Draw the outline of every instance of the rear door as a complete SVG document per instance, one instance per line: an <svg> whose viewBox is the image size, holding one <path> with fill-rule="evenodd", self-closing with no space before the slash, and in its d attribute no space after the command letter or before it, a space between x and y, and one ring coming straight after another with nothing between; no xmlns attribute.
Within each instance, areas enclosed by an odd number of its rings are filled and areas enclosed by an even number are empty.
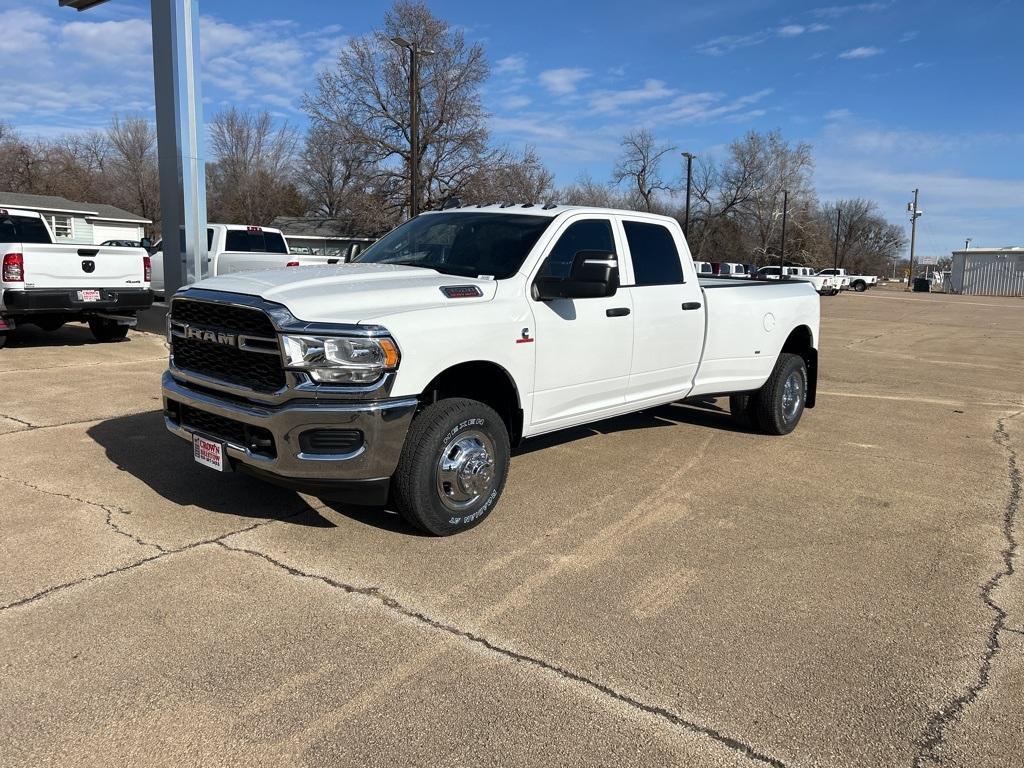
<svg viewBox="0 0 1024 768"><path fill-rule="evenodd" d="M699 364L704 341L705 313L702 294L695 273L685 268L690 263L685 245L672 229L656 221L622 217L621 225L631 267L633 308L635 317L632 365L626 392L626 402L669 398L682 395L689 391Z"/></svg>

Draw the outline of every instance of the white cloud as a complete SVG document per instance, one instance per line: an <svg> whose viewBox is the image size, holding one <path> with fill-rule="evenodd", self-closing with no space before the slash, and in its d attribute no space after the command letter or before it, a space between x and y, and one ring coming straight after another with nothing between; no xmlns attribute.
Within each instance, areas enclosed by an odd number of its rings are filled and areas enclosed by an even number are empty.
<svg viewBox="0 0 1024 768"><path fill-rule="evenodd" d="M539 75L539 83L554 95L567 95L575 92L579 83L590 76L589 70L581 68L558 68L544 71Z"/></svg>
<svg viewBox="0 0 1024 768"><path fill-rule="evenodd" d="M522 74L526 68L526 57L519 55L511 55L497 60L493 73L497 75L508 74Z"/></svg>
<svg viewBox="0 0 1024 768"><path fill-rule="evenodd" d="M815 16L821 18L838 18L851 13L858 13L858 14L879 12L888 8L892 2L870 2L865 3L837 6L829 6L813 9L810 13Z"/></svg>
<svg viewBox="0 0 1024 768"><path fill-rule="evenodd" d="M904 43L911 42L919 36L919 31L907 31L902 34L899 39L899 43Z"/></svg>
<svg viewBox="0 0 1024 768"><path fill-rule="evenodd" d="M802 25L794 24L792 25L787 25L779 28L777 34L782 37L792 37L802 35L807 29Z"/></svg>
<svg viewBox="0 0 1024 768"><path fill-rule="evenodd" d="M593 111L600 113L610 113L619 111L622 107L650 101L662 100L675 94L675 90L667 87L663 80L647 79L642 87L638 88L618 90L604 90L596 91L588 95Z"/></svg>
<svg viewBox="0 0 1024 768"><path fill-rule="evenodd" d="M829 110L824 116L825 120L831 122L841 121L849 119L852 115L852 113L849 109L843 108Z"/></svg>
<svg viewBox="0 0 1024 768"><path fill-rule="evenodd" d="M850 60L855 59L861 59L873 57L881 54L885 51L880 48L872 46L862 46L847 50L839 54L837 58Z"/></svg>
<svg viewBox="0 0 1024 768"><path fill-rule="evenodd" d="M520 94L518 94L509 96L502 100L501 104L504 109L509 110L518 110L530 105L533 101L530 97Z"/></svg>

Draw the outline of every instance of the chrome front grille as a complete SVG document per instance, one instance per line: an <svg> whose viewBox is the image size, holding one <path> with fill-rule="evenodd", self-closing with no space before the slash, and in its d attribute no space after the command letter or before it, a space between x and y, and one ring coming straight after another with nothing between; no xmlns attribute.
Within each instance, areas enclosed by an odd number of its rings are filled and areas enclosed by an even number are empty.
<svg viewBox="0 0 1024 768"><path fill-rule="evenodd" d="M279 352L275 328L269 317L262 310L223 303L177 298L172 300L169 321L169 340L174 366L183 371L211 378L221 382L267 393L276 392L285 386L286 378Z"/></svg>

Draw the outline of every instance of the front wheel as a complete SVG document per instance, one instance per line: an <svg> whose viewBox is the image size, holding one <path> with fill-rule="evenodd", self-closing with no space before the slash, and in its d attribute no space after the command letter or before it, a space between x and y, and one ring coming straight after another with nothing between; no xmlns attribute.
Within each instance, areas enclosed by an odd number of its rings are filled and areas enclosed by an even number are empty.
<svg viewBox="0 0 1024 768"><path fill-rule="evenodd" d="M507 477L510 454L509 436L504 423L494 410L480 402L462 398L450 398L429 405L415 417L408 434L392 481L392 498L398 511L410 524L432 535L447 536L475 526L490 514L499 499Z"/></svg>
<svg viewBox="0 0 1024 768"><path fill-rule="evenodd" d="M91 317L88 321L89 328L96 340L103 343L119 341L124 339L127 335L129 326L107 318L95 317Z"/></svg>
<svg viewBox="0 0 1024 768"><path fill-rule="evenodd" d="M767 433L777 435L789 434L797 425L805 408L808 386L808 375L805 361L801 356L790 353L781 353L774 369L769 379L754 396L754 408L758 425Z"/></svg>
<svg viewBox="0 0 1024 768"><path fill-rule="evenodd" d="M864 292L867 287L866 283L863 281L855 281L851 287L857 292Z"/></svg>

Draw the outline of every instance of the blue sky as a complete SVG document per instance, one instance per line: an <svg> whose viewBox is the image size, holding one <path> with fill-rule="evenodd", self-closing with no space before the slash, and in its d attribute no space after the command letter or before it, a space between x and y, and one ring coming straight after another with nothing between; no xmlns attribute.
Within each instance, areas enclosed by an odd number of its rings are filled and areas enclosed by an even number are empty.
<svg viewBox="0 0 1024 768"><path fill-rule="evenodd" d="M905 224L905 206L915 186L922 188L918 254L945 254L971 236L975 245L1024 244L1024 105L1020 98L1019 32L1024 28L1024 2L889 2L839 4L740 0L729 2L544 2L490 3L462 0L430 0L432 10L484 45L493 72L484 92L495 140L516 147L532 144L564 185L585 171L601 181L608 177L621 135L632 126L646 125L662 140L702 155L720 156L728 142L748 130L780 128L788 139L808 141L815 147L817 188L823 199L858 196L875 198L892 221ZM113 112L152 112L152 78L147 1L115 0L84 14L57 8L57 0L0 0L1 115L27 135L49 135L105 125ZM226 105L270 110L281 119L303 123L299 100L319 69L328 66L349 35L362 35L380 23L386 3L312 2L284 3L267 0L201 0L204 92L210 112Z"/></svg>

